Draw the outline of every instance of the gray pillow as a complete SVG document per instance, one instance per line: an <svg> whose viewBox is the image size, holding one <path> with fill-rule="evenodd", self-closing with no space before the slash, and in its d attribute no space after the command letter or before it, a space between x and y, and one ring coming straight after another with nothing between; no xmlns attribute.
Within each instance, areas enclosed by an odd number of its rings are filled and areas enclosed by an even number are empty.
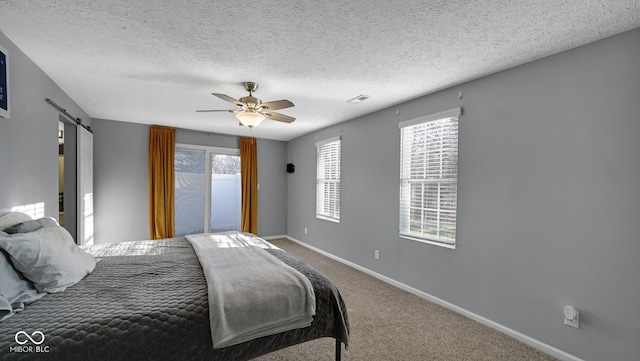
<svg viewBox="0 0 640 361"><path fill-rule="evenodd" d="M11 212L0 216L0 230L4 230L6 228L25 221L32 220L32 217L24 213L18 212Z"/></svg>
<svg viewBox="0 0 640 361"><path fill-rule="evenodd" d="M32 232L41 228L47 225L58 225L58 222L54 218L50 217L41 218L36 220L30 220L19 223L9 227L5 228L4 231L9 234L21 233L25 233Z"/></svg>
<svg viewBox="0 0 640 361"><path fill-rule="evenodd" d="M32 282L24 278L12 265L4 251L0 251L0 281L0 321L8 318L17 312L22 311L25 306L45 296L47 293L38 293Z"/></svg>
<svg viewBox="0 0 640 361"><path fill-rule="evenodd" d="M25 277L32 282L38 291L52 293L60 292L73 285L93 271L96 263L95 258L78 247L73 240L70 234L62 227L55 225L47 225L35 231L27 233L18 233L5 237L0 238L0 248L8 253L14 266Z"/></svg>

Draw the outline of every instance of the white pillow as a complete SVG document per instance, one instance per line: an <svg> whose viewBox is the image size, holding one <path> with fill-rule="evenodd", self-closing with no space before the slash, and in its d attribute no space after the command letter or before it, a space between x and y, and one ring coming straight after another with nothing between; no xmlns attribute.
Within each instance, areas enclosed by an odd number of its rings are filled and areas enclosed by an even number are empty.
<svg viewBox="0 0 640 361"><path fill-rule="evenodd" d="M32 220L32 217L24 213L18 212L10 212L0 216L0 231L4 230L4 229L19 223L27 221Z"/></svg>
<svg viewBox="0 0 640 361"><path fill-rule="evenodd" d="M11 305L9 301L4 297L0 294L0 322L11 317L14 313Z"/></svg>
<svg viewBox="0 0 640 361"><path fill-rule="evenodd" d="M55 225L47 225L35 231L27 233L19 233L0 238L0 249L4 250L9 254L15 268L31 281L39 292L55 293L60 292L73 285L92 272L95 267L96 262L93 256L80 249L73 240L71 235L62 227Z"/></svg>
<svg viewBox="0 0 640 361"><path fill-rule="evenodd" d="M44 226L49 225L59 225L57 221L51 217L46 217L38 219L26 221L13 225L4 229L4 233L12 234L17 233L25 233L32 232Z"/></svg>
<svg viewBox="0 0 640 361"><path fill-rule="evenodd" d="M8 318L17 312L21 311L29 304L38 300L46 295L46 293L38 293L31 281L25 279L13 266L9 261L9 257L0 249L0 321Z"/></svg>

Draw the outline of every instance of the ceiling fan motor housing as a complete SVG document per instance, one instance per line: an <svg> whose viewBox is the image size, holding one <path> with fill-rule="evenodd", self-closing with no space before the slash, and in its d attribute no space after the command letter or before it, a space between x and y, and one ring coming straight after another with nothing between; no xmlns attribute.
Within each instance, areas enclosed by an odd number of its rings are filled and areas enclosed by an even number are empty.
<svg viewBox="0 0 640 361"><path fill-rule="evenodd" d="M257 109L262 103L262 101L258 98L254 97L250 95L251 96L240 97L239 101L245 104L248 108L253 109Z"/></svg>

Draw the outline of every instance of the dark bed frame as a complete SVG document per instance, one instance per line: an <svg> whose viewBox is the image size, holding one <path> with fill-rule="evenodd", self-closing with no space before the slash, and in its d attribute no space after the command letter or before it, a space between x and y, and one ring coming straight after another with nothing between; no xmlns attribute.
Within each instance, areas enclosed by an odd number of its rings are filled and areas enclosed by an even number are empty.
<svg viewBox="0 0 640 361"><path fill-rule="evenodd" d="M101 256L94 272L63 292L48 295L25 308L25 310L0 323L0 357L3 361L62 360L66 361L79 360L145 359L166 360L188 359L193 360L247 360L297 344L325 337L335 338L335 361L341 361L342 343L348 346L349 326L346 307L339 292L330 280L303 262L281 250L266 250L305 275L313 285L316 296L316 314L311 326L264 337L220 349L213 349L210 330L206 283L193 249L183 237L157 241L146 241L162 254L123 256ZM18 331L32 332L40 331L46 336L42 346L48 349L47 353L15 352L17 345L15 336ZM157 286L161 289L152 293L148 289ZM173 291L176 295L166 295L167 290ZM131 288L132 295L128 295L127 285ZM176 290L175 284L185 288Z"/></svg>

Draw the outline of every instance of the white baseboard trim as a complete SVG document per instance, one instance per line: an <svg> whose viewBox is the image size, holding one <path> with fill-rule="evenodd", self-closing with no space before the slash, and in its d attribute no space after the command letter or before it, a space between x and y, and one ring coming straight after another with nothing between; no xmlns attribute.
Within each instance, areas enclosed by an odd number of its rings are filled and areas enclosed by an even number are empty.
<svg viewBox="0 0 640 361"><path fill-rule="evenodd" d="M287 235L279 236L262 237L266 240L284 238L288 239L298 244L367 274L394 286L465 316L471 319L505 334L562 361L585 361L577 357L519 332L453 304L415 288L402 283L349 261L310 245Z"/></svg>
<svg viewBox="0 0 640 361"><path fill-rule="evenodd" d="M290 237L286 235L275 235L273 236L260 236L260 238L261 238L268 241L270 240L281 239L285 238L293 241L297 243L301 243L299 241L295 241Z"/></svg>

